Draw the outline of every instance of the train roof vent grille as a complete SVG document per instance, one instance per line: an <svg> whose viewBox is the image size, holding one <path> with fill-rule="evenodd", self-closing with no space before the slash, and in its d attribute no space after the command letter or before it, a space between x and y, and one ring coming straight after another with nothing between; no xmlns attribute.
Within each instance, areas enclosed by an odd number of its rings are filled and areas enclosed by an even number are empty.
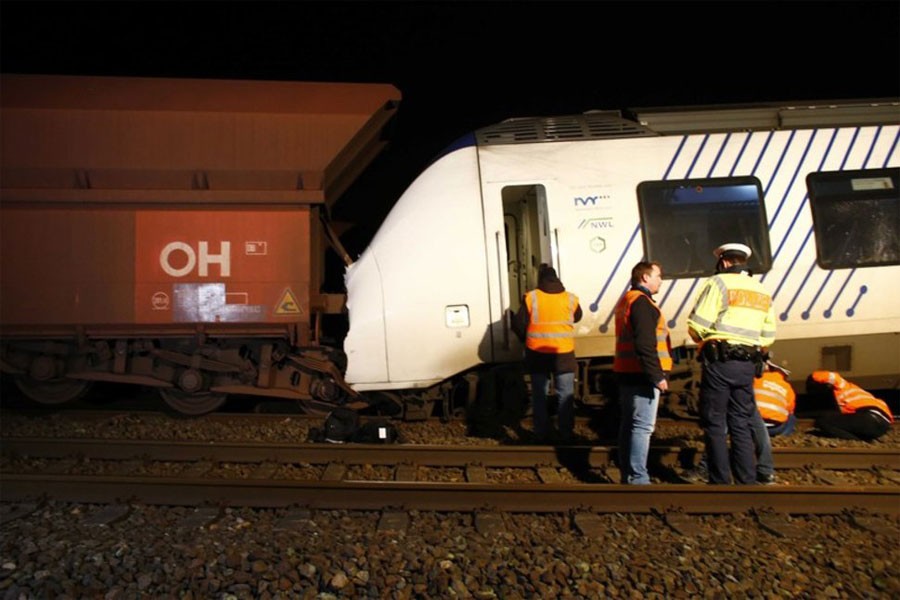
<svg viewBox="0 0 900 600"><path fill-rule="evenodd" d="M567 141L573 140L653 136L657 134L636 122L622 117L620 111L591 111L583 114L555 117L540 117L514 118L477 130L476 137L479 145Z"/></svg>

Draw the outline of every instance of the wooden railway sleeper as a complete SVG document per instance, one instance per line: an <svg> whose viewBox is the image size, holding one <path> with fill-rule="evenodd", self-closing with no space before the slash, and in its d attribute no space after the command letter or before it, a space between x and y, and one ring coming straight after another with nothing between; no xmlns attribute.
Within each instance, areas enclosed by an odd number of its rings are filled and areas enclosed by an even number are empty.
<svg viewBox="0 0 900 600"><path fill-rule="evenodd" d="M778 537L783 538L793 538L800 537L803 533L801 527L791 521L788 515L778 512L771 508L757 508L750 511L755 517L761 528Z"/></svg>
<svg viewBox="0 0 900 600"><path fill-rule="evenodd" d="M683 507L674 506L668 507L661 511L653 508L652 512L658 516L664 523L677 533L681 535L694 537L702 535L706 533L700 526L695 519L687 515Z"/></svg>
<svg viewBox="0 0 900 600"><path fill-rule="evenodd" d="M874 465L871 470L879 479L894 485L900 485L900 473L888 465Z"/></svg>
<svg viewBox="0 0 900 600"><path fill-rule="evenodd" d="M498 511L495 507L490 507L486 506L474 512L474 522L475 528L478 532L486 537L491 537L506 531L506 525L503 513Z"/></svg>

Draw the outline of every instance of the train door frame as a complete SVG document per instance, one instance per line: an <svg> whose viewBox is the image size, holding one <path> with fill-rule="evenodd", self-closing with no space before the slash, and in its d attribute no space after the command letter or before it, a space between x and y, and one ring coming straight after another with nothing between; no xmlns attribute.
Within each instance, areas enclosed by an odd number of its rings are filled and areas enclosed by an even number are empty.
<svg viewBox="0 0 900 600"><path fill-rule="evenodd" d="M542 183L503 186L501 190L504 224L504 243L507 251L506 286L508 290L509 307L512 312L517 311L522 298L527 291L536 287L538 268L542 262L550 263L554 258L550 239L546 189Z"/></svg>

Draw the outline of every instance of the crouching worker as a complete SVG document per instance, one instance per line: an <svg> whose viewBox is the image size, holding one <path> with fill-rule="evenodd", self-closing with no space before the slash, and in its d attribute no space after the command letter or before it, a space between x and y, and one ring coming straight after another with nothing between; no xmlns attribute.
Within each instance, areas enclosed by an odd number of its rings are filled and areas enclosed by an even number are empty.
<svg viewBox="0 0 900 600"><path fill-rule="evenodd" d="M763 419L770 437L781 435L788 436L795 430L796 418L794 413L796 405L796 393L787 380L789 373L768 361L766 371L759 377L754 379L754 396L759 412Z"/></svg>
<svg viewBox="0 0 900 600"><path fill-rule="evenodd" d="M887 404L867 391L848 381L836 372L828 371L814 371L807 383L809 393L814 392L817 384L830 388L840 412L822 414L815 422L815 428L826 436L838 438L869 441L877 439L889 431L894 419Z"/></svg>

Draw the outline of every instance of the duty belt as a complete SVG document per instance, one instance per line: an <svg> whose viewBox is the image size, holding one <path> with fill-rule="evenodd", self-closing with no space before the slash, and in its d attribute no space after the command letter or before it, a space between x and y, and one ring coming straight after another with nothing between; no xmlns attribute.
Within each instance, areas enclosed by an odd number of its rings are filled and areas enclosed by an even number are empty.
<svg viewBox="0 0 900 600"><path fill-rule="evenodd" d="M762 358L763 354L759 348L743 345L731 344L722 340L712 340L704 343L701 353L704 360L710 362L734 360L741 361L756 361Z"/></svg>

